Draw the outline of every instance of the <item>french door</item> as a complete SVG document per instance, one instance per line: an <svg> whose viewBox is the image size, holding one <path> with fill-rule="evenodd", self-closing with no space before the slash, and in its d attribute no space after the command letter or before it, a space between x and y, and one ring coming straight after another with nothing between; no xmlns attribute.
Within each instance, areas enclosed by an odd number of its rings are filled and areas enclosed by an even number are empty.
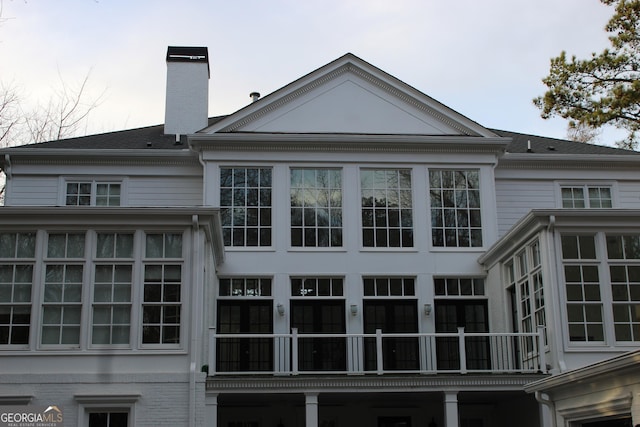
<svg viewBox="0 0 640 427"><path fill-rule="evenodd" d="M232 338L218 338L216 349L217 370L221 372L238 371L273 371L273 338L248 338L234 337ZM273 330L273 310L271 301L221 300L218 304L218 334L271 334Z"/></svg>
<svg viewBox="0 0 640 427"><path fill-rule="evenodd" d="M383 333L418 333L417 306L416 300L364 300L364 333L373 335L377 329L381 329ZM419 370L419 352L418 337L413 337L385 337L382 342L383 370ZM376 338L365 338L365 370L375 370L377 366Z"/></svg>
<svg viewBox="0 0 640 427"><path fill-rule="evenodd" d="M293 300L291 304L291 328L297 328L299 334L327 334L327 337L299 338L298 351L298 369L302 371L346 371L346 338L331 336L331 334L345 334L345 308L343 300L317 300L313 301Z"/></svg>
<svg viewBox="0 0 640 427"><path fill-rule="evenodd" d="M487 301L463 300L435 300L436 333L457 333L459 327L464 327L464 332L478 333L489 332L487 306ZM490 368L490 350L488 337L465 337L465 344L467 369L478 369L485 370ZM437 365L439 370L460 370L460 352L459 339L455 337L436 338L437 358Z"/></svg>

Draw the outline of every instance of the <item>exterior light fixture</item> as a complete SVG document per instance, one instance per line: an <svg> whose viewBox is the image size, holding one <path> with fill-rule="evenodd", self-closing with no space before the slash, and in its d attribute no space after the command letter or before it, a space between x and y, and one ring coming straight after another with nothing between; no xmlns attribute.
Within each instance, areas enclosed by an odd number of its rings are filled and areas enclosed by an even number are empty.
<svg viewBox="0 0 640 427"><path fill-rule="evenodd" d="M277 311L280 316L284 316L285 312L284 304L278 303L276 307Z"/></svg>
<svg viewBox="0 0 640 427"><path fill-rule="evenodd" d="M358 312L358 306L355 304L351 304L350 307L350 311L353 316L356 316Z"/></svg>
<svg viewBox="0 0 640 427"><path fill-rule="evenodd" d="M424 304L424 313L427 317L428 316L431 314L432 310L432 305L430 304Z"/></svg>

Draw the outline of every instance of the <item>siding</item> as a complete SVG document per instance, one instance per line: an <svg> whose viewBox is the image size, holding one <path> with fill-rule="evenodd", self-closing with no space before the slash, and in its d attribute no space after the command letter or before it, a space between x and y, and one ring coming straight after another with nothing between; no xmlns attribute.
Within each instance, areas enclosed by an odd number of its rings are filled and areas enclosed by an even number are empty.
<svg viewBox="0 0 640 427"><path fill-rule="evenodd" d="M496 186L497 212L498 232L500 236L504 235L515 223L533 209L554 208L555 207L554 185L554 181L532 180L502 180L496 179Z"/></svg>
<svg viewBox="0 0 640 427"><path fill-rule="evenodd" d="M158 176L154 177L131 177L128 181L128 206L200 206L203 204L202 198L203 192L202 177L198 176L190 177L179 177L171 176L163 177Z"/></svg>
<svg viewBox="0 0 640 427"><path fill-rule="evenodd" d="M21 176L13 178L10 182L7 182L7 190L6 205L21 206L32 206L36 205L43 206L54 206L57 204L58 192L58 176L52 176L44 177L42 176Z"/></svg>

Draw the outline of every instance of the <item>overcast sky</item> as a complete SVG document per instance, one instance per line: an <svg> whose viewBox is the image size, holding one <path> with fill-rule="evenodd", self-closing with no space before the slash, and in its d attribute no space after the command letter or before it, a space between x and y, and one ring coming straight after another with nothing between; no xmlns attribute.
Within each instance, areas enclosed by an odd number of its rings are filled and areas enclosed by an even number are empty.
<svg viewBox="0 0 640 427"><path fill-rule="evenodd" d="M604 26L614 10L597 0L175 0L0 0L3 6L0 30L0 82L18 85L25 98L47 100L61 77L69 84L79 83L88 72L93 97L105 91L104 102L91 114L88 134L159 124L164 121L165 59L167 45L209 47L211 73L209 116L229 114L249 103L252 90L265 95L349 52L356 55L486 127L560 138L566 137L566 122L560 119L542 120L531 99L545 92L541 80L549 71L549 60L564 50L583 59L609 45ZM600 143L609 144L612 137L604 134Z"/></svg>

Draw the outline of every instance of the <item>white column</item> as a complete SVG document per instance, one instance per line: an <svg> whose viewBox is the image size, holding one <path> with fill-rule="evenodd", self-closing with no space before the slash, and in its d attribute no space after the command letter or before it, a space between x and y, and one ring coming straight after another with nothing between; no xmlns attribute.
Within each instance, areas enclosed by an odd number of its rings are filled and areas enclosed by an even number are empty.
<svg viewBox="0 0 640 427"><path fill-rule="evenodd" d="M218 408L218 394L206 394L205 399L205 425L208 427L217 427L218 423L217 424Z"/></svg>
<svg viewBox="0 0 640 427"><path fill-rule="evenodd" d="M305 402L306 418L305 427L318 427L319 422L318 413L318 393L305 393Z"/></svg>
<svg viewBox="0 0 640 427"><path fill-rule="evenodd" d="M445 410L445 427L459 427L458 403L457 392L445 392L444 400Z"/></svg>

